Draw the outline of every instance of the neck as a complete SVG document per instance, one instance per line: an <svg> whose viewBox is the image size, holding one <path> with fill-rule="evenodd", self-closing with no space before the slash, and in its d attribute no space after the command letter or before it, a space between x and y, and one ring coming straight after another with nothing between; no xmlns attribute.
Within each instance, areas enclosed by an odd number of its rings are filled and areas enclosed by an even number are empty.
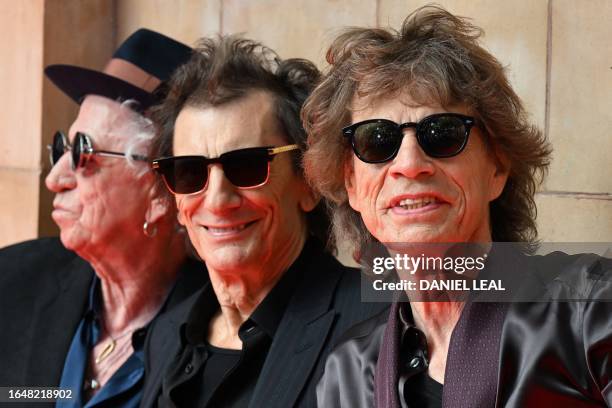
<svg viewBox="0 0 612 408"><path fill-rule="evenodd" d="M464 303L462 302L412 302L411 307L416 326L423 331L427 339L428 351L430 357L428 371L429 376L438 382L443 384L451 335L459 319Z"/></svg>
<svg viewBox="0 0 612 408"><path fill-rule="evenodd" d="M169 234L151 239L139 240L138 244L130 248L121 248L107 247L102 256L90 256L88 260L101 281L105 327L110 336L119 335L130 329L136 329L147 324L160 308L175 280L179 268L185 257L184 245L179 234Z"/></svg>
<svg viewBox="0 0 612 408"><path fill-rule="evenodd" d="M433 302L427 301L425 302L411 302L411 308L416 326L423 331L427 338L429 344L433 345L447 343L455 326L458 321L465 302Z"/></svg>
<svg viewBox="0 0 612 408"><path fill-rule="evenodd" d="M300 254L305 242L305 235L296 240L293 240L283 248L277 248L269 259L258 260L255 265L242 265L239 269L225 270L217 270L209 267L209 273L212 285L220 305L220 312L211 322L208 339L211 344L231 347L241 343L237 334L241 324L248 319L257 307L265 298L285 272L294 262Z"/></svg>

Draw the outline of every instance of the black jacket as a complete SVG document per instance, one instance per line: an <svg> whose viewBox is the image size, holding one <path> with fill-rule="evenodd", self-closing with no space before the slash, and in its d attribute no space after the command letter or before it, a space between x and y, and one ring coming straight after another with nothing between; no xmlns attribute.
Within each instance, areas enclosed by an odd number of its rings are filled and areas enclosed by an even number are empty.
<svg viewBox="0 0 612 408"><path fill-rule="evenodd" d="M487 303L474 302L465 307L452 335L447 359L443 397L444 407L560 407L597 407L612 406L612 261L592 255L569 255L555 253L542 257L523 257L520 269L511 264L506 267L514 273L528 273L536 277L521 289L538 298L539 302ZM362 407L397 408L401 406L398 382L400 373L420 370L408 367L410 359L396 339L400 339L403 327L398 315L399 307L395 302L388 317L381 314L350 329L328 359L324 375L317 388L319 407ZM486 342L487 335L492 335L494 342ZM576 299L580 301L559 301L555 299Z"/></svg>
<svg viewBox="0 0 612 408"><path fill-rule="evenodd" d="M363 320L388 307L385 303L361 303L360 281L361 277L359 270L345 267L319 246L315 256L308 259L301 282L297 285L276 332L250 402L249 407L284 408L297 406L302 407L315 407L315 386L323 370L325 358L342 333L357 322ZM183 304L156 321L150 329L145 348L146 379L142 407L157 407L157 401L168 365L181 350L182 344L179 332L199 294L195 294Z"/></svg>
<svg viewBox="0 0 612 408"><path fill-rule="evenodd" d="M64 248L58 238L43 238L13 245L0 250L0 386L59 386L65 358L78 325L86 311L90 285L95 274L90 265L74 253ZM163 308L168 309L184 299L208 281L208 276L202 263L189 260L184 263L175 286Z"/></svg>

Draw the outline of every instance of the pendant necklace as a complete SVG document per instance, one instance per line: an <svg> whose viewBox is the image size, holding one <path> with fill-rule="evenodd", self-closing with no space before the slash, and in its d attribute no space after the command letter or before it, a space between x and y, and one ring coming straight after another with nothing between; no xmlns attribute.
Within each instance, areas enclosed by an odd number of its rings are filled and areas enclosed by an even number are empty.
<svg viewBox="0 0 612 408"><path fill-rule="evenodd" d="M129 330L116 337L112 337L110 333L108 333L110 339L99 354L96 356L95 361L96 364L99 364L112 354L116 347L117 341L129 334L130 334L134 331Z"/></svg>

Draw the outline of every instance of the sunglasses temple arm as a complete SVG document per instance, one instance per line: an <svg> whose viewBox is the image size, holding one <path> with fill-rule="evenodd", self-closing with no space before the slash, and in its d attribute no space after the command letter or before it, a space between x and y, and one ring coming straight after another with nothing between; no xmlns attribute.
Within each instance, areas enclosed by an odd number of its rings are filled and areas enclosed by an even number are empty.
<svg viewBox="0 0 612 408"><path fill-rule="evenodd" d="M288 145L274 148L270 148L268 151L270 155L274 155L285 152L299 149L299 145L295 144L290 144L292 145Z"/></svg>
<svg viewBox="0 0 612 408"><path fill-rule="evenodd" d="M127 155L124 153L116 152L101 150L97 150L92 153L102 156L109 157L120 157L127 158ZM144 161L148 161L148 157L140 155L137 155L133 154L135 155L130 155L131 158L135 160Z"/></svg>

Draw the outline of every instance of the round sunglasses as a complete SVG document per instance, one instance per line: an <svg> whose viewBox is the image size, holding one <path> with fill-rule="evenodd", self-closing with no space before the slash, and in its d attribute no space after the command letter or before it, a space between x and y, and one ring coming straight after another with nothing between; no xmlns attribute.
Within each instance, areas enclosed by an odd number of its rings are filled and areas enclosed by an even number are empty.
<svg viewBox="0 0 612 408"><path fill-rule="evenodd" d="M404 128L414 128L418 144L427 155L434 158L447 158L460 154L467 144L470 130L476 121L473 117L455 113L441 113L428 116L417 123L411 122L399 124L387 119L371 119L356 123L342 129L343 135L349 138L355 155L365 163L383 163L394 159L399 151L404 135Z"/></svg>
<svg viewBox="0 0 612 408"><path fill-rule="evenodd" d="M171 193L186 195L199 193L206 189L208 183L210 170L209 165L217 163L221 164L225 177L236 187L242 189L255 188L266 184L269 178L270 163L277 154L299 149L297 143L279 147L257 147L234 150L224 153L217 158L208 158L204 156L178 156L156 159L152 161L152 168L160 174L165 184Z"/></svg>
<svg viewBox="0 0 612 408"><path fill-rule="evenodd" d="M77 131L71 147L65 134L61 131L57 131L54 135L51 144L47 146L49 153L49 157L51 166L55 165L67 151L71 151L72 169L75 170L80 167L85 167L87 163L93 155L98 155L107 157L124 158L129 156L125 153L102 150L97 150L93 148L93 144L91 138L87 134ZM145 156L139 155L129 155L132 159L140 161L146 161L149 159Z"/></svg>

